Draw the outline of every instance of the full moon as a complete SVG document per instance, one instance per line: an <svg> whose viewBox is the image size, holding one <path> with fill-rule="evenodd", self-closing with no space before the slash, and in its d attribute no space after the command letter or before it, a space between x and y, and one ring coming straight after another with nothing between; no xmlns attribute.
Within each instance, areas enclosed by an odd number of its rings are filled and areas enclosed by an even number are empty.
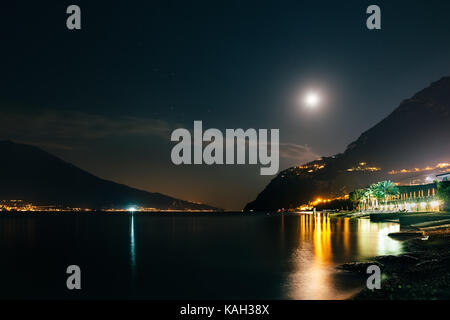
<svg viewBox="0 0 450 320"><path fill-rule="evenodd" d="M304 97L304 101L305 105L311 108L315 108L320 102L320 97L318 93L316 92L308 92Z"/></svg>

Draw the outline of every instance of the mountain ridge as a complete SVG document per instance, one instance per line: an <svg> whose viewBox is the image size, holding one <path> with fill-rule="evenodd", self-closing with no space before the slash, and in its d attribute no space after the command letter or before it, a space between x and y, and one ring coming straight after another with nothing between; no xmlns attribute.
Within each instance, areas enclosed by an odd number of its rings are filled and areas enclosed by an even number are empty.
<svg viewBox="0 0 450 320"><path fill-rule="evenodd" d="M150 192L130 187L125 185L100 178L35 146L17 143L10 140L2 140L0 144L3 156L0 157L1 178L0 183L0 199L7 200L15 199L27 201L40 205L55 205L86 208L96 209L125 208L130 206L147 207L163 210L221 210L205 204L200 204L178 199L156 192Z"/></svg>

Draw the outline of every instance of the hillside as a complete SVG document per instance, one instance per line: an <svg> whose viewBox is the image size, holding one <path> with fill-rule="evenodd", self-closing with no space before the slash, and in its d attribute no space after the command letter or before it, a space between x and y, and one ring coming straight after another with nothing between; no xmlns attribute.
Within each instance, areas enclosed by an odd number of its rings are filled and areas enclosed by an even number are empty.
<svg viewBox="0 0 450 320"><path fill-rule="evenodd" d="M124 185L101 179L36 147L7 141L0 141L1 154L0 159L0 200L19 199L41 205L52 205L98 209L114 208L118 209L125 208L131 205L135 206L156 208L164 210L171 209L211 210L215 208L209 206L176 199L166 195L139 190Z"/></svg>
<svg viewBox="0 0 450 320"><path fill-rule="evenodd" d="M246 205L245 210L276 210L282 208L294 208L317 198L333 198L358 188L366 186L371 183L386 179L401 183L422 183L434 178L435 174L449 170L450 156L450 77L444 77L400 104L390 115L365 132L342 153L329 157L325 157L301 166L290 168L279 173L257 197L254 201Z"/></svg>

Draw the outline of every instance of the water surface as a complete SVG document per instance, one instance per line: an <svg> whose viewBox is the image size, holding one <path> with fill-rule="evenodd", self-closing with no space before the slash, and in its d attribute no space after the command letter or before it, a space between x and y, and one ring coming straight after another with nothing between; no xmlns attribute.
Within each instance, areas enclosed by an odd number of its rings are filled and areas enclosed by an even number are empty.
<svg viewBox="0 0 450 320"><path fill-rule="evenodd" d="M399 230L399 225L392 223L372 223L367 219L330 218L324 215L276 215L210 214L204 215L178 214L104 214L94 213L60 214L0 214L0 298L105 298L150 299L348 299L366 284L363 277L335 270L336 266L345 262L365 260L378 255L403 253L402 243L389 238L386 234ZM79 265L82 271L82 291L68 291L66 287L66 267L73 264Z"/></svg>

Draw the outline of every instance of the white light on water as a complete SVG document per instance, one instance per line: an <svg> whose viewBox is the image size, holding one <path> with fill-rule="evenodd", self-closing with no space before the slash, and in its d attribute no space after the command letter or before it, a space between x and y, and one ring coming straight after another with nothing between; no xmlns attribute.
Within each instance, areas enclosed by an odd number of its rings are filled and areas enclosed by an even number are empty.
<svg viewBox="0 0 450 320"><path fill-rule="evenodd" d="M127 209L129 210L128 211L132 213L134 213L136 211L136 207L131 207Z"/></svg>

